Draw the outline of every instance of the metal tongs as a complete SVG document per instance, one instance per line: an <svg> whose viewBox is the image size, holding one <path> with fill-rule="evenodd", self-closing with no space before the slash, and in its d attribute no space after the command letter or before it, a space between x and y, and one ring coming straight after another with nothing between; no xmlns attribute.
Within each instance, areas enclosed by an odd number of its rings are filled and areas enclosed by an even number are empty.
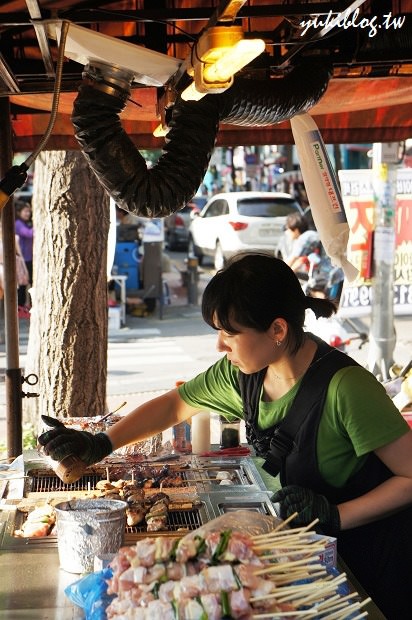
<svg viewBox="0 0 412 620"><path fill-rule="evenodd" d="M100 418L99 423L107 419L112 415L117 412L124 406L128 403L125 400L124 402L120 404L117 408L110 412L104 415Z"/></svg>

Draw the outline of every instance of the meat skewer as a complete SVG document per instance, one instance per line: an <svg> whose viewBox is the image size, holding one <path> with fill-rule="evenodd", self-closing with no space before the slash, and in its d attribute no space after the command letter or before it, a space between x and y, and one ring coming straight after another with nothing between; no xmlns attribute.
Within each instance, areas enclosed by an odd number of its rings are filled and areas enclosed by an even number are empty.
<svg viewBox="0 0 412 620"><path fill-rule="evenodd" d="M256 552L254 545L254 539L241 533L228 530L205 532L201 530L174 541L162 538L148 538L138 541L135 546L122 548L112 564L113 576L109 583L109 594L118 594L107 610L109 620L129 617L153 620L157 617L187 620L219 620L226 618L249 620L260 618L297 618L301 616L327 618L333 613L344 614L346 608L359 609L359 605L352 607L349 600L337 595L337 588L346 578L346 574L333 579L325 578L326 570L324 566L316 564L319 545L308 547L305 556L292 572L295 577L290 578L290 568L295 562L278 562L275 566L283 566L289 580L309 578L312 583L301 585L284 585L285 575L259 573L264 569L273 567L273 561L267 559L264 552ZM314 606L321 603L322 609L319 616ZM299 531L296 537L301 538Z"/></svg>

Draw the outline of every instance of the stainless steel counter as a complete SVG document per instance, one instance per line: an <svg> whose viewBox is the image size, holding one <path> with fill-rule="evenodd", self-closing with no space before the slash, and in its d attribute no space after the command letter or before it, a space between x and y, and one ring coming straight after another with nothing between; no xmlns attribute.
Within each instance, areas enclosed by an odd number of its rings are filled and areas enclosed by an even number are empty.
<svg viewBox="0 0 412 620"><path fill-rule="evenodd" d="M12 502L4 502L0 504L0 620L79 620L84 618L83 611L70 602L64 591L66 587L80 578L77 574L68 573L60 569L56 537L47 541L40 539L15 539L12 535L13 520L12 513L15 507ZM222 487L210 486L210 492L201 493L203 519L209 520L224 513L243 508L247 508L268 514L272 514L273 506L270 501L270 494L263 491L264 485L254 465L251 469L247 468L250 479L247 486L244 481L237 487ZM368 620L385 620L385 618L372 602L363 609L368 612ZM347 573L349 584L365 599L366 595L347 570L342 566L338 567ZM19 481L15 492L19 493L23 481ZM132 544L126 536L124 544Z"/></svg>
<svg viewBox="0 0 412 620"><path fill-rule="evenodd" d="M57 547L50 548L38 548L32 551L16 550L3 550L0 554L0 619L5 620L74 620L85 618L81 609L71 603L64 593L64 589L79 578L79 576L67 573L59 568L59 563Z"/></svg>

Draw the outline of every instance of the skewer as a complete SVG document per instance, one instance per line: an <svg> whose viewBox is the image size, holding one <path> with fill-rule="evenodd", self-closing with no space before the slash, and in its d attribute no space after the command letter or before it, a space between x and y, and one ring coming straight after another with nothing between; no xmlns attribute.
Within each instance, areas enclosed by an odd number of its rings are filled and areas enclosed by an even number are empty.
<svg viewBox="0 0 412 620"><path fill-rule="evenodd" d="M255 571L255 575L262 575L273 572L279 572L277 571L283 572L287 569L290 570L295 567L299 567L305 564L309 570L312 566L315 569L319 569L324 565L320 564L309 564L307 558L304 559L287 562L277 563L279 564L273 564L268 567Z"/></svg>
<svg viewBox="0 0 412 620"><path fill-rule="evenodd" d="M271 619L288 617L305 616L309 618L316 618L316 611L312 610L297 610L295 611L286 611L274 612L274 611L267 613L261 613L253 614L252 617L254 619L267 619L271 620Z"/></svg>
<svg viewBox="0 0 412 620"><path fill-rule="evenodd" d="M276 600L279 602L285 602L292 599L295 594L301 595L305 595L309 589L312 593L314 587L319 583L319 590L322 586L322 582L311 583L303 584L297 584L289 586L283 587L278 587L275 592L259 596L254 597L250 597L250 602L257 602L257 601L270 599L271 597L276 596ZM336 598L341 598L338 594ZM354 595L350 595L352 599ZM321 591L320 594L324 594Z"/></svg>
<svg viewBox="0 0 412 620"><path fill-rule="evenodd" d="M345 607L344 611L342 616L342 609L325 617L324 620L343 620L349 616L352 612L358 610L366 604L372 601L369 597L363 601L354 603Z"/></svg>
<svg viewBox="0 0 412 620"><path fill-rule="evenodd" d="M326 569L323 565L321 569L312 573L305 571L298 572L298 571L292 573L288 575L274 575L269 577L271 581L274 581L276 585L282 588L285 584L294 582L303 579L313 579L322 576L324 576L326 572Z"/></svg>
<svg viewBox="0 0 412 620"><path fill-rule="evenodd" d="M108 482L110 482L109 467L104 468L106 469L106 478Z"/></svg>
<svg viewBox="0 0 412 620"><path fill-rule="evenodd" d="M325 550L326 544L326 540L324 544L322 541L316 541L313 537L309 537L305 539L300 540L296 540L298 537L288 537L281 540L275 541L269 544L266 543L261 545L253 545L253 550L256 552L261 550L262 551L266 550L271 551L277 548L282 549L287 547L287 548L292 550L307 549L308 546L318 546Z"/></svg>
<svg viewBox="0 0 412 620"><path fill-rule="evenodd" d="M124 406L128 403L125 400L124 402L120 404L117 408L110 412L104 415L100 418L99 423L100 423L105 420L110 416L118 411Z"/></svg>
<svg viewBox="0 0 412 620"><path fill-rule="evenodd" d="M276 532L281 530L298 515L298 512L294 512L294 513L280 523L279 525L274 528L273 532Z"/></svg>
<svg viewBox="0 0 412 620"><path fill-rule="evenodd" d="M346 575L347 574L343 573L342 574L336 577L331 581L328 581L324 591L336 590L337 586L346 581L347 579ZM301 604L307 604L314 600L312 598L316 598L316 594L311 594L304 598L300 603Z"/></svg>
<svg viewBox="0 0 412 620"><path fill-rule="evenodd" d="M262 555L263 559L268 560L276 559L278 560L284 556L290 557L296 555L302 555L305 557L311 557L312 555L316 555L320 552L324 551L325 547L323 546L316 546L310 547L301 545L299 549L291 549L289 548L285 549L281 552L275 553L274 554Z"/></svg>
<svg viewBox="0 0 412 620"><path fill-rule="evenodd" d="M319 522L319 519L315 519L315 520L306 526L302 526L284 531L279 529L280 526L278 526L270 532L261 535L251 536L252 540L258 542L264 540L269 540L273 538L277 538L279 536L290 536L296 535L300 533L307 533L309 529ZM290 520L295 517L297 513L293 513L295 514L288 518ZM286 523L286 521L282 523Z"/></svg>

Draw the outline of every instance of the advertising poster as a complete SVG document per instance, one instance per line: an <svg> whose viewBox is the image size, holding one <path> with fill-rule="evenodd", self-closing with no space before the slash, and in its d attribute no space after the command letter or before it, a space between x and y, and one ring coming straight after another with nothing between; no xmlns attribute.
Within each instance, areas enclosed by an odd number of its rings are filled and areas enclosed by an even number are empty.
<svg viewBox="0 0 412 620"><path fill-rule="evenodd" d="M161 218L153 218L145 223L143 234L143 243L158 242L164 242L164 220Z"/></svg>
<svg viewBox="0 0 412 620"><path fill-rule="evenodd" d="M340 304L339 314L344 317L364 316L370 314L373 289L372 284L374 211L372 170L340 170L339 177L342 197L350 230L348 249L348 258L359 271L359 275L355 281L350 283L345 281ZM397 192L395 222L394 297L394 315L412 314L412 168L404 168L397 171Z"/></svg>

